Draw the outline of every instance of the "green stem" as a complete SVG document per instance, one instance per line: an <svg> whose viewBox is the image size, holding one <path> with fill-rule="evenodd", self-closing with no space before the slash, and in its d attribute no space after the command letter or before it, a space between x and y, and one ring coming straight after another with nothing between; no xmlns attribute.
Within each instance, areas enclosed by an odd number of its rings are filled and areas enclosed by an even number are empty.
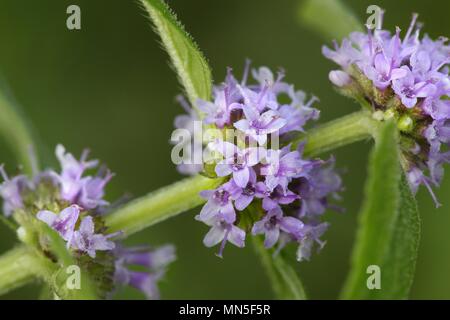
<svg viewBox="0 0 450 320"><path fill-rule="evenodd" d="M19 246L0 256L0 294L4 294L27 283L37 276L41 276L45 274L45 268L42 264L41 258L30 249L24 246Z"/></svg>
<svg viewBox="0 0 450 320"><path fill-rule="evenodd" d="M9 99L0 91L0 133L5 139L15 154L17 158L24 167L24 171L28 174L32 174L32 167L38 163L34 164L30 156L30 151L33 146L33 140L29 130L25 122Z"/></svg>
<svg viewBox="0 0 450 320"><path fill-rule="evenodd" d="M252 237L253 246L260 259L273 288L275 294L278 299L293 300L306 300L307 298L303 285L295 270L282 258L280 254L274 256L272 251L265 248L261 239L257 237Z"/></svg>
<svg viewBox="0 0 450 320"><path fill-rule="evenodd" d="M201 176L194 177L185 179L151 193L141 198L135 200L110 215L106 216L106 222L111 231L122 231L124 237L183 212L196 207L204 202L204 199L199 196L199 192L203 190L213 189L219 185L222 181L221 179L212 179Z"/></svg>
<svg viewBox="0 0 450 320"><path fill-rule="evenodd" d="M153 192L147 195L133 201L106 217L106 222L112 232L122 230L124 238L143 229L181 213L194 208L204 203L206 201L198 195L200 191L215 188L221 183L221 179L212 179L201 176L188 178L176 183ZM314 156L319 154L369 137L373 133L376 122L370 117L370 113L366 111L360 111L343 117L320 126L312 130L308 133L300 137L294 142L297 144L306 139L305 154L309 156Z"/></svg>
<svg viewBox="0 0 450 320"><path fill-rule="evenodd" d="M364 110L350 114L319 126L318 127L308 131L305 135L300 136L296 142L307 141L305 148L305 155L310 156L315 156L364 139L370 138L376 131L377 122L371 118L370 112Z"/></svg>

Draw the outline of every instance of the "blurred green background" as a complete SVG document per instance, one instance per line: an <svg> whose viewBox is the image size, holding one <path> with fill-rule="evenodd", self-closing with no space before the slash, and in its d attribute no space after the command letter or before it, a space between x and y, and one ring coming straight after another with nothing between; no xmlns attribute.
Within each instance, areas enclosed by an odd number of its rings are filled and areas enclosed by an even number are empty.
<svg viewBox="0 0 450 320"><path fill-rule="evenodd" d="M126 192L137 197L181 178L171 163L169 139L174 117L182 111L173 99L181 91L175 76L167 64L168 59L137 1L127 0L48 0L32 1L0 0L0 75L51 152L56 143L62 143L77 156L85 146L91 148L93 157L104 160L116 174L108 189L110 199L114 199ZM321 56L320 49L324 41L319 36L302 26L297 14L300 1L242 0L173 0L168 1L209 59L215 81L222 81L227 66L232 66L237 74L241 73L245 58L251 58L255 66L264 65L274 68L283 67L287 72L287 81L321 98L322 122L354 111L359 107L334 92L326 77L333 64ZM193 220L195 210L134 235L128 242L159 244L173 242L177 247L178 259L161 285L162 297L168 299L260 299L273 297L268 283L249 242L248 247L242 250L227 245L223 261L215 256L215 249L206 249L201 242L207 227ZM335 298L349 268L349 256L355 232L356 214L360 205L370 143L360 143L335 151L338 167L342 169L346 188L341 205L348 210L343 214L330 213L327 218L333 224L326 235L327 245L312 261L297 265L308 292L312 298ZM444 206L436 210L429 195L422 189L418 195L423 223L422 240L412 298L450 298L450 199L450 172L437 194ZM449 35L450 23L448 16L450 4L449 0L417 1L410 0L382 1L345 1L363 22L366 16L365 10L369 4L377 4L386 9L385 26L392 29L396 24L405 30L409 24L411 13L418 12L427 32L433 37ZM82 31L69 31L66 27L66 7L71 4L80 5L82 14ZM38 287L35 283L0 298L33 298L37 296ZM0 253L8 250L16 241L14 234L0 225ZM11 172L17 166L9 150L2 141L0 147L1 160ZM140 294L129 288L120 294L120 298L141 298Z"/></svg>

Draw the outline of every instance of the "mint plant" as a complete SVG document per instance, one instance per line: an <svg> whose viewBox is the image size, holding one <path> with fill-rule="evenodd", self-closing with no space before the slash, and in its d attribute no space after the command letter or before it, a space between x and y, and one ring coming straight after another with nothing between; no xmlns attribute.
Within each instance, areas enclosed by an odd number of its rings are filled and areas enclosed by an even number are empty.
<svg viewBox="0 0 450 320"><path fill-rule="evenodd" d="M350 270L341 295L345 299L407 299L413 281L420 234L420 219L414 195L421 184L428 189L438 204L430 187L439 185L448 156L449 76L450 48L443 37L436 40L421 35L416 14L403 37L398 27L394 33L380 29L363 32L363 28L338 0L309 0L300 8L307 24L335 40L332 49L324 45L323 55L338 64L341 69L330 71L329 79L338 92L355 100L361 108L353 113L308 130L308 123L318 119L317 99L287 83L283 70L274 75L267 67L252 69L248 60L242 77L239 81L229 68L225 82L213 86L207 60L165 3L160 0L142 0L185 91L179 100L187 114L175 118L175 138L190 138L173 141L177 166L179 171L192 176L124 204L109 204L104 200L105 186L114 175L102 166L94 176L90 174L99 162L87 160L87 152L78 160L59 145L55 152L63 170L40 170L38 158L29 149L37 144L25 123L7 100L0 96L0 132L8 137L24 167L17 176L10 177L2 166L3 183L0 187L0 194L3 199L3 221L15 231L22 244L0 257L0 293L4 293L37 278L56 298L69 299L111 298L119 286L130 285L141 290L151 300L159 297L157 284L175 257L174 246L126 248L120 243L122 239L164 220L200 206L196 219L210 227L203 241L207 247L219 246L216 254L222 258L227 242L242 248L251 240L265 269L278 299L307 299L296 265L291 262L287 247L295 245L297 261L310 260L313 252L325 245L324 234L329 225L322 216L327 209L341 210L337 203L343 182L334 166L334 158L320 159L321 154L361 140L373 139L376 143L370 155L368 174ZM370 290L366 283L368 266L381 267L381 290ZM80 290L69 289L66 270L71 266L78 266L82 272ZM332 16L341 23L331 30L318 16Z"/></svg>

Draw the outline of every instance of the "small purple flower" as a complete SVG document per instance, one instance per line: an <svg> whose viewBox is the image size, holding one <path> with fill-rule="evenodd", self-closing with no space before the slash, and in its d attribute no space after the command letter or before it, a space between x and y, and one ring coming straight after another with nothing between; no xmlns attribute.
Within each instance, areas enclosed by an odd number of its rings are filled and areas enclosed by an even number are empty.
<svg viewBox="0 0 450 320"><path fill-rule="evenodd" d="M235 211L233 206L232 201L230 190L230 184L226 183L215 190L206 190L201 192L200 195L204 198L208 200L206 204L203 207L199 215L201 220L208 220L219 213L226 217L230 220L234 219L235 215Z"/></svg>
<svg viewBox="0 0 450 320"><path fill-rule="evenodd" d="M287 124L287 120L282 118L278 111L270 110L260 114L255 110L251 108L253 107L244 106L243 109L246 116L246 119L239 120L238 122L234 123L235 128L243 132L247 135L251 137L261 145L265 144L267 140L267 135L273 133L277 132Z"/></svg>
<svg viewBox="0 0 450 320"><path fill-rule="evenodd" d="M37 214L37 218L45 223L60 234L63 239L67 242L67 247L71 246L74 236L74 231L80 212L80 208L76 205L71 205L60 212L59 214L46 210L39 211Z"/></svg>
<svg viewBox="0 0 450 320"><path fill-rule="evenodd" d="M441 120L450 119L450 100L443 100L432 99L424 101L423 108L425 112L429 115L435 120Z"/></svg>
<svg viewBox="0 0 450 320"><path fill-rule="evenodd" d="M425 186L431 195L435 203L436 207L442 206L441 205L438 201L431 187L432 182L430 178L424 175L423 170L420 169L416 167L414 167L409 170L407 174L409 183L412 191L415 194L417 191L419 186L422 184Z"/></svg>
<svg viewBox="0 0 450 320"><path fill-rule="evenodd" d="M215 99L214 103L208 101L198 100L197 105L200 110L206 114L204 121L207 124L215 124L218 128L222 128L226 125L230 124L231 114L233 110L241 108L238 103L231 103L230 98L230 92L231 88L227 86L222 90L217 90L215 94Z"/></svg>
<svg viewBox="0 0 450 320"><path fill-rule="evenodd" d="M143 292L147 299L159 299L159 291L156 283L162 278L165 273L167 266L176 259L175 252L175 248L171 245L166 245L159 248L153 249L146 247L134 247L128 248L117 246L115 250L116 259L115 266L114 281L116 285L121 286L130 285ZM147 272L140 272L127 269L133 266L144 267Z"/></svg>
<svg viewBox="0 0 450 320"><path fill-rule="evenodd" d="M322 54L329 59L333 61L340 66L345 69L349 67L354 61L356 61L360 54L353 46L351 41L345 38L342 42L342 46L339 47L338 43L334 40L334 51L325 46L322 47Z"/></svg>
<svg viewBox="0 0 450 320"><path fill-rule="evenodd" d="M242 119L234 123L234 127L246 134L254 139L261 145L265 144L267 140L267 135L276 132L286 125L287 121L281 117L279 113L274 110L270 110L266 111L261 114L258 110L251 106L245 105L242 108L246 117L245 119Z"/></svg>
<svg viewBox="0 0 450 320"><path fill-rule="evenodd" d="M107 183L111 180L114 175L111 172L107 171L105 175L106 176L86 177L83 179L83 183L78 202L83 208L88 209L93 209L97 207L102 206L108 205L108 202L103 199L105 193L104 190Z"/></svg>
<svg viewBox="0 0 450 320"><path fill-rule="evenodd" d="M301 199L298 195L289 190L285 190L280 186L275 187L273 190L268 189L267 186L263 185L266 187L266 190L263 197L263 201L262 205L264 210L269 211L279 207L279 205L287 205L292 203L296 200Z"/></svg>
<svg viewBox="0 0 450 320"><path fill-rule="evenodd" d="M297 261L301 262L305 260L308 261L310 260L311 253L314 243L317 243L319 246L319 250L325 246L326 242L321 241L320 238L325 232L328 229L329 225L328 223L323 223L316 225L305 225L302 231L304 233L302 237L298 239L299 245L297 252Z"/></svg>
<svg viewBox="0 0 450 320"><path fill-rule="evenodd" d="M290 145L280 150L268 150L266 158L267 164L263 165L261 169L261 175L266 176L265 182L270 191L279 185L283 188L284 192L287 192L287 188L288 184L294 177L297 178L302 176L306 176L314 165L314 161L305 160L301 159L301 155L299 151L290 151Z"/></svg>
<svg viewBox="0 0 450 320"><path fill-rule="evenodd" d="M115 243L107 239L117 235L118 234L113 234L105 236L101 234L95 234L95 229L93 219L91 216L86 216L81 222L78 230L73 233L73 247L76 249L86 253L92 258L96 258L96 251L104 251L113 250L115 247Z"/></svg>
<svg viewBox="0 0 450 320"><path fill-rule="evenodd" d="M0 195L3 199L3 212L6 217L10 216L15 210L23 208L23 204L22 195L23 191L30 187L30 184L26 176L22 175L19 175L10 180L4 169L3 164L0 167L0 173L5 181L0 185Z"/></svg>
<svg viewBox="0 0 450 320"><path fill-rule="evenodd" d="M88 210L97 208L96 207L108 204L107 202L102 199L104 195L104 188L113 176L109 171L102 177L100 174L96 177L86 176L88 177L83 177L85 170L95 168L98 164L98 160L87 161L88 151L84 151L79 161L74 158L72 154L66 153L64 148L62 145L58 145L56 149L56 154L61 164L62 170L61 174L58 176L58 180L61 186L61 195L62 199L66 200L73 204L77 204Z"/></svg>
<svg viewBox="0 0 450 320"><path fill-rule="evenodd" d="M216 214L208 219L203 219L200 215L196 216L196 219L203 222L212 228L210 230L205 236L203 242L206 247L212 247L216 245L221 242L222 243L217 256L222 257L223 252L225 245L227 241L241 248L245 246L245 233L246 232L234 225L235 219L236 221L236 216L229 215L225 215L221 213Z"/></svg>
<svg viewBox="0 0 450 320"><path fill-rule="evenodd" d="M336 194L342 189L342 178L334 171L334 159L330 158L323 166L314 168L310 172L308 178L300 178L293 182L292 190L299 194L301 199L301 204L298 216L303 217L307 216L312 217L322 215L329 206L328 202L330 195L338 198Z"/></svg>
<svg viewBox="0 0 450 320"><path fill-rule="evenodd" d="M373 66L367 65L364 71L368 78L373 81L374 85L378 88L382 90L386 89L391 83L394 80L400 79L406 76L408 72L408 70L404 68L393 68L393 61L388 61L383 54L379 53L375 57Z"/></svg>
<svg viewBox="0 0 450 320"><path fill-rule="evenodd" d="M301 221L293 217L283 216L283 213L280 207L276 207L269 211L263 218L263 219L255 223L252 229L252 235L265 234L265 238L264 245L267 249L273 247L278 240L280 235L280 231L282 231L295 236L299 235L304 225Z"/></svg>
<svg viewBox="0 0 450 320"><path fill-rule="evenodd" d="M230 185L229 190L231 197L234 201L234 204L237 210L242 211L252 202L255 197L261 197L265 196L266 187L264 183L260 182L257 182L257 177L255 171L252 169L250 169L250 173L249 180L246 186L242 187L238 186L233 180L230 181Z"/></svg>
<svg viewBox="0 0 450 320"><path fill-rule="evenodd" d="M88 154L87 150L84 151L79 161L75 159L73 155L69 153L66 153L65 148L61 145L56 146L56 155L61 165L62 169L61 173L59 176L59 180L61 184L61 197L64 199L73 203L77 203L75 201L79 195L81 191L83 183L82 182L82 176L86 170L96 167L99 162L95 160L91 161L86 161Z"/></svg>
<svg viewBox="0 0 450 320"><path fill-rule="evenodd" d="M121 248L119 250L119 254L121 259L123 259L123 263L129 265L137 265L145 267L151 269L157 269L164 268L171 263L176 260L175 247L172 245L166 245L153 249L145 246L141 247Z"/></svg>
<svg viewBox="0 0 450 320"><path fill-rule="evenodd" d="M216 173L220 178L232 174L234 182L241 187L245 187L249 180L251 168L252 167L259 163L260 159L265 157L265 149L254 147L248 148L243 150L231 143L222 141L217 141L210 145L212 150L221 153L225 159L221 161L216 165L215 170Z"/></svg>
<svg viewBox="0 0 450 320"><path fill-rule="evenodd" d="M129 284L135 288L143 292L148 300L156 300L160 298L159 288L158 290L157 282L161 279L164 274L163 272L150 273L134 271L129 271Z"/></svg>
<svg viewBox="0 0 450 320"><path fill-rule="evenodd" d="M414 75L407 67L402 67L407 71L407 75L399 79L393 80L392 87L396 94L400 97L403 104L408 108L413 108L417 104L418 98L424 98L431 95L435 92L436 88L432 83L425 81L416 82L416 79Z"/></svg>

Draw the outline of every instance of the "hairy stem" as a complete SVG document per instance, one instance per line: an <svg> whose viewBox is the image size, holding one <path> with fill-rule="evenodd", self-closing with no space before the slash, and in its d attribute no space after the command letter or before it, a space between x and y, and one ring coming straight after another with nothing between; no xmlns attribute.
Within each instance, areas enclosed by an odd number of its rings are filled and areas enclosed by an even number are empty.
<svg viewBox="0 0 450 320"><path fill-rule="evenodd" d="M362 111L356 112L329 122L310 130L299 138L296 142L306 141L305 149L304 151L306 156L316 156L322 153L333 150L346 145L369 138L375 134L377 125L377 122L371 118L370 112L364 110Z"/></svg>
<svg viewBox="0 0 450 320"><path fill-rule="evenodd" d="M193 208L202 204L206 201L199 196L199 192L203 190L212 189L218 186L222 181L221 179L212 179L201 176L195 176L165 187L133 201L106 217L107 224L113 232L122 230L124 238L143 229ZM370 118L370 113L366 111L360 111L343 117L320 126L303 135L296 140L295 145L306 140L305 154L309 156L314 156L327 151L370 137L374 130L376 122Z"/></svg>
<svg viewBox="0 0 450 320"><path fill-rule="evenodd" d="M42 264L41 258L30 249L24 246L19 246L0 256L0 294L6 293L25 284L38 276L45 274L45 268Z"/></svg>
<svg viewBox="0 0 450 320"><path fill-rule="evenodd" d="M221 179L212 179L201 176L194 177L185 179L151 193L141 198L136 199L110 215L106 216L106 223L112 231L122 231L124 237L183 212L193 208L203 203L204 199L199 196L199 191L216 188L221 182Z"/></svg>

